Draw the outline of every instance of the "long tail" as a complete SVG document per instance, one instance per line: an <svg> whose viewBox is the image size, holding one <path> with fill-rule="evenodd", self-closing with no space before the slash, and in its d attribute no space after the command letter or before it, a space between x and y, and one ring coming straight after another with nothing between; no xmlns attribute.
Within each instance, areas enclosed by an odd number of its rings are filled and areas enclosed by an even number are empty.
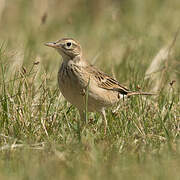
<svg viewBox="0 0 180 180"><path fill-rule="evenodd" d="M144 92L132 91L133 92L128 92L127 95L128 97L134 95L158 95L156 93L152 93Z"/></svg>

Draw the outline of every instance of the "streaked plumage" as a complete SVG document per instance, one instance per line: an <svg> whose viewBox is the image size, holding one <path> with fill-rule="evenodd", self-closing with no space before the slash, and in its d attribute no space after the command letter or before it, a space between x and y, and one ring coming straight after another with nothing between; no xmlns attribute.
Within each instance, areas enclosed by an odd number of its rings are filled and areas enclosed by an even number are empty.
<svg viewBox="0 0 180 180"><path fill-rule="evenodd" d="M141 95L152 95L152 93L138 92L131 91L127 88L122 85L117 81L103 72L91 65L83 58L80 43L71 38L64 38L55 42L49 43L44 44L54 48L59 52L63 59L63 61L58 73L58 82L60 90L64 97L72 104L78 108L82 119L83 117L83 112L85 109L85 95L88 85L88 111L92 111L92 112L96 111L101 112L105 121L105 130L106 132L107 122L105 114L105 108L113 105L117 103L122 96Z"/></svg>

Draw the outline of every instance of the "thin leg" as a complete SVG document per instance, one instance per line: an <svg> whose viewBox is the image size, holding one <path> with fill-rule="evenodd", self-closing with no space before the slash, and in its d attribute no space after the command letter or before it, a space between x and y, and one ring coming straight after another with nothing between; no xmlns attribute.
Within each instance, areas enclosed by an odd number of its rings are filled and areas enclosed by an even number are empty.
<svg viewBox="0 0 180 180"><path fill-rule="evenodd" d="M118 107L117 105L116 109L113 110L112 113L116 113L119 109L121 105L122 104L118 104Z"/></svg>
<svg viewBox="0 0 180 180"><path fill-rule="evenodd" d="M101 112L104 122L104 134L106 134L107 128L107 123L106 114L104 108L103 108Z"/></svg>

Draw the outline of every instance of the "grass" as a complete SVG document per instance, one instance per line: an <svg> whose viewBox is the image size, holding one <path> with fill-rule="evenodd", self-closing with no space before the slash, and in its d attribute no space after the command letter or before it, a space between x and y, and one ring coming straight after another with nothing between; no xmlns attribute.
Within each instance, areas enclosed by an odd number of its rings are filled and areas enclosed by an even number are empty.
<svg viewBox="0 0 180 180"><path fill-rule="evenodd" d="M0 179L114 179L179 179L180 173L179 165L180 161L180 143L179 139L180 133L180 80L179 71L180 65L179 40L180 36L178 32L179 24L180 6L178 0L171 2L167 0L147 2L137 0L117 1L85 1L81 0L73 1L35 1L15 0L13 1L1 1L0 6L0 141ZM67 36L72 37L80 41L83 47L83 51L87 60L117 79L123 84L134 90L152 91L156 89L160 93L156 97L146 97L136 96L120 102L121 108L114 114L111 109L107 109L108 129L105 136L101 116L97 113L88 113L88 122L83 125L79 120L79 115L77 109L69 104L62 96L57 85L57 74L61 61L59 55L54 51L44 46L43 43ZM172 41L176 40L170 52L161 51L165 47L171 47ZM146 72L151 72L151 76L147 76ZM164 59L159 55L160 51Z"/></svg>

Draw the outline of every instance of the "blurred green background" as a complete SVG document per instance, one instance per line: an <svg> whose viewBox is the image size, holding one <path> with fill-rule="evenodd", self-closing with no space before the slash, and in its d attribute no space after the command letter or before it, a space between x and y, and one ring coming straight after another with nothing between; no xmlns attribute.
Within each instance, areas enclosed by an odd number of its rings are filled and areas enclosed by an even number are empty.
<svg viewBox="0 0 180 180"><path fill-rule="evenodd" d="M116 75L120 78L121 82L127 82L129 78L129 74L125 73L130 68L144 76L145 71L150 64L154 57L163 46L168 46L172 41L179 27L180 5L179 0L156 0L147 2L142 0L115 0L109 1L101 0L97 1L93 0L90 1L86 0L60 1L56 0L51 1L45 0L32 1L19 0L9 1L1 0L0 19L0 41L6 45L11 55L17 52L24 57L10 58L12 64L18 58L21 64L29 64L35 61L41 61L47 71L54 72L52 76L56 75L57 66L61 62L56 59L60 59L56 52L47 48L43 44L48 41L54 41L64 37L71 37L77 39L82 44L84 55L90 63L96 64L104 70L110 72L112 67ZM176 50L175 60L179 62L179 54ZM177 69L177 62L173 68ZM175 43L179 44L179 38ZM176 46L177 50L179 45Z"/></svg>
<svg viewBox="0 0 180 180"><path fill-rule="evenodd" d="M36 0L0 0L0 108L0 179L123 179L179 179L180 148L179 144L180 126L180 70L180 37L179 33L180 23L180 0L153 0L149 1L139 0ZM71 37L79 41L82 45L84 57L92 64L114 77L121 83L133 90L154 91L159 93L158 97L146 99L139 97L135 97L123 103L117 114L113 114L111 110L107 110L107 117L109 125L108 134L104 135L100 117L98 113L90 114L90 122L80 129L78 125L79 116L77 110L64 100L58 89L57 82L57 72L62 60L57 52L44 46L44 42L55 41L64 37Z"/></svg>

